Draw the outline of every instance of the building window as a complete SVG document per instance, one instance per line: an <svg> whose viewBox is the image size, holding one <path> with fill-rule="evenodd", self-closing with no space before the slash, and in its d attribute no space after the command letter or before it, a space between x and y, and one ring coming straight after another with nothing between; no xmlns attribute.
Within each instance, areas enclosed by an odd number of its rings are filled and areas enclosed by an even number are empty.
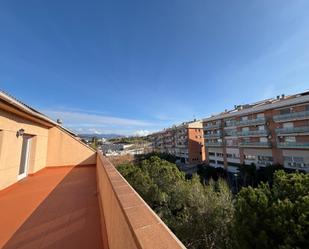
<svg viewBox="0 0 309 249"><path fill-rule="evenodd" d="M296 142L296 138L294 137L288 136L286 137L285 138L285 142L291 143Z"/></svg>
<svg viewBox="0 0 309 249"><path fill-rule="evenodd" d="M280 110L280 114L287 114L291 113L291 109L289 108L284 109Z"/></svg>
<svg viewBox="0 0 309 249"><path fill-rule="evenodd" d="M293 127L293 122L289 122L287 123L283 123L283 128L288 128Z"/></svg>
<svg viewBox="0 0 309 249"><path fill-rule="evenodd" d="M261 137L260 140L260 142L267 142L268 141L266 137Z"/></svg>
<svg viewBox="0 0 309 249"><path fill-rule="evenodd" d="M247 160L255 160L256 158L256 156L254 155L244 155L244 158Z"/></svg>

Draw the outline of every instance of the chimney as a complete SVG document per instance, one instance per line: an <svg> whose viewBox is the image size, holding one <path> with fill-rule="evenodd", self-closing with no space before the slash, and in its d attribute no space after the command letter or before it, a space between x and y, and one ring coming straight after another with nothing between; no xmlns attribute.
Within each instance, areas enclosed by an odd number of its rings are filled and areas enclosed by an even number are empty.
<svg viewBox="0 0 309 249"><path fill-rule="evenodd" d="M276 99L277 98L278 101L280 99L280 95L277 95Z"/></svg>
<svg viewBox="0 0 309 249"><path fill-rule="evenodd" d="M56 122L60 125L62 124L62 120L58 118Z"/></svg>
<svg viewBox="0 0 309 249"><path fill-rule="evenodd" d="M283 93L281 96L281 99L284 99L285 97L285 95Z"/></svg>

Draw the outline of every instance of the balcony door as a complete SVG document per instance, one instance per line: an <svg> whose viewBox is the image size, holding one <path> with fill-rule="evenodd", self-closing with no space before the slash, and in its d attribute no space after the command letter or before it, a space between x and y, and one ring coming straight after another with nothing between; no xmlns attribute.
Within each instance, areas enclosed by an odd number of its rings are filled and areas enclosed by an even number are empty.
<svg viewBox="0 0 309 249"><path fill-rule="evenodd" d="M22 179L27 176L29 163L29 159L31 143L31 136L27 135L23 135L22 139L23 139L22 143L22 147L20 163L18 176L18 180Z"/></svg>

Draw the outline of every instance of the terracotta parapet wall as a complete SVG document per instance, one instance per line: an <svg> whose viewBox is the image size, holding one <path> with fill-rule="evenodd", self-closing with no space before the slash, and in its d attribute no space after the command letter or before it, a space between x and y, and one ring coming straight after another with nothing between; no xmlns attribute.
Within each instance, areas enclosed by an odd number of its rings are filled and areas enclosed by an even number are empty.
<svg viewBox="0 0 309 249"><path fill-rule="evenodd" d="M102 237L107 236L108 246L111 249L159 249L167 248L172 249L181 248L185 248L184 246L162 221L127 182L110 162L101 153L97 153L97 172L98 196L100 201L102 224L105 224L102 228Z"/></svg>

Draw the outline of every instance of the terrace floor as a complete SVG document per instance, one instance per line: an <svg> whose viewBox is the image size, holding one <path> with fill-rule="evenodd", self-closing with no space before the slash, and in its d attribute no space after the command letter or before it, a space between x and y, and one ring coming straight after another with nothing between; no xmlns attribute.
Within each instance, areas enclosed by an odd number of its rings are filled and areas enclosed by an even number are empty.
<svg viewBox="0 0 309 249"><path fill-rule="evenodd" d="M96 194L96 170L95 166L89 166L87 167L71 167L45 168L33 176L29 176L7 190L0 192L0 248L7 249L11 248L18 249L34 248L55 249L71 248L78 249L84 248L89 249L103 248L102 241L99 206Z"/></svg>

